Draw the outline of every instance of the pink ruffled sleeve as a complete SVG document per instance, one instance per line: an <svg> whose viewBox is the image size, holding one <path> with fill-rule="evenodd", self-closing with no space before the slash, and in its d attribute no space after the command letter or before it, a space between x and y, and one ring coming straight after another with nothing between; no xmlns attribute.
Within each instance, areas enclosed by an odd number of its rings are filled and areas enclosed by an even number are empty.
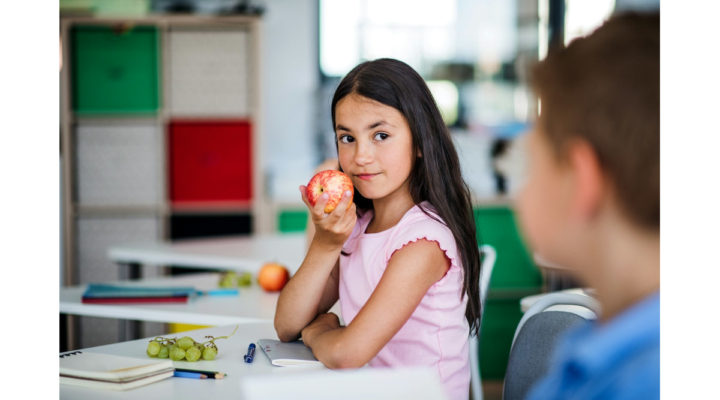
<svg viewBox="0 0 720 400"><path fill-rule="evenodd" d="M442 223L423 214L405 221L401 221L402 226L398 227L388 240L385 262L386 266L394 253L409 243L415 242L420 239L437 242L440 248L444 251L446 256L451 261L451 266L447 274L459 272L463 272L461 259L458 254L455 240L449 228Z"/></svg>

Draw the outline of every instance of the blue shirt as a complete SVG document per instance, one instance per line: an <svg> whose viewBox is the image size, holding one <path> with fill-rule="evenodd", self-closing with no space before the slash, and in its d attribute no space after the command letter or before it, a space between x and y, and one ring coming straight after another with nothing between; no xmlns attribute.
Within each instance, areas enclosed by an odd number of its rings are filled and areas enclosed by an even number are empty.
<svg viewBox="0 0 720 400"><path fill-rule="evenodd" d="M526 400L554 399L634 399L660 399L660 297L658 292L644 299L608 322L589 324L570 332L559 345L554 357L554 361L547 375L530 390Z"/></svg>

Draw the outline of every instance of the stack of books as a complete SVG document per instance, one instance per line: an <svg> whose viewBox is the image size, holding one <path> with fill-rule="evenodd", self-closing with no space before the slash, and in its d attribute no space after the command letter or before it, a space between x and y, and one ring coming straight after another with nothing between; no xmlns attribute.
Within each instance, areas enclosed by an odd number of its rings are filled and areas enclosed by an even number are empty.
<svg viewBox="0 0 720 400"><path fill-rule="evenodd" d="M140 303L187 303L189 299L197 293L194 287L134 287L121 285L99 284L89 284L82 297L82 303L91 304L126 304L131 303L135 304Z"/></svg>

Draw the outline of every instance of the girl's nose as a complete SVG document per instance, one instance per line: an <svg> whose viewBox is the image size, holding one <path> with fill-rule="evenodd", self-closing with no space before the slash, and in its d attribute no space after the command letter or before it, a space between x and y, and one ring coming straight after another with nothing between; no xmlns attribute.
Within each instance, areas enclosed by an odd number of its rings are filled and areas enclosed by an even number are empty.
<svg viewBox="0 0 720 400"><path fill-rule="evenodd" d="M357 143L355 156L354 160L356 164L362 166L371 163L373 159L371 145L362 141L358 141Z"/></svg>

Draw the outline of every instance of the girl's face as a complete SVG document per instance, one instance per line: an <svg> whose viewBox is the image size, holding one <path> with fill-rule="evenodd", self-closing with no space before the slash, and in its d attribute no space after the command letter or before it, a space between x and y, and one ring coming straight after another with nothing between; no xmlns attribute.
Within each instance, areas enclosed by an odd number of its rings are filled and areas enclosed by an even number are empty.
<svg viewBox="0 0 720 400"><path fill-rule="evenodd" d="M374 200L383 199L389 196L409 196L409 176L414 162L412 136L411 131L405 118L398 110L373 100L352 93L339 101L335 108L336 120L335 130L338 143L339 163L343 170L351 179L356 189L366 198Z"/></svg>

